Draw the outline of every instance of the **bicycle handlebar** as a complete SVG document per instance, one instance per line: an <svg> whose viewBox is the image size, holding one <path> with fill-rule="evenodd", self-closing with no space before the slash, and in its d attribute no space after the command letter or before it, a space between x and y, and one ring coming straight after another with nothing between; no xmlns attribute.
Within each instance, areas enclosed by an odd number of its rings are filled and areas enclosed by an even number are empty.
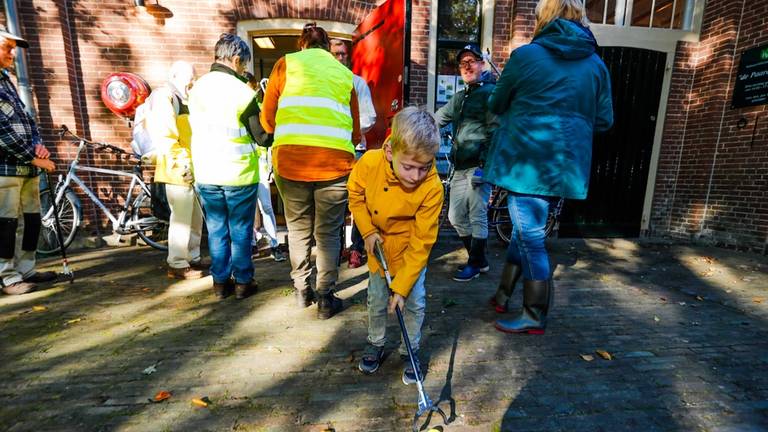
<svg viewBox="0 0 768 432"><path fill-rule="evenodd" d="M133 154L111 144L92 141L79 136L72 132L66 125L62 124L58 133L59 137L63 139L65 135L69 135L76 141L82 142L89 146L93 147L100 150L103 150L118 154L124 155L133 156Z"/></svg>

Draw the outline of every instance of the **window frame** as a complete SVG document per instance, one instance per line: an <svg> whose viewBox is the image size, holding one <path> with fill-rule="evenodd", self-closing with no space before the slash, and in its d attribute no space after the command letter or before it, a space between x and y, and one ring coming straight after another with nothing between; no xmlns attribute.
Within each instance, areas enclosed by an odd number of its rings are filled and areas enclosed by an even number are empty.
<svg viewBox="0 0 768 432"><path fill-rule="evenodd" d="M693 33L699 33L700 30L704 7L706 0L690 0L693 4L690 7L689 13L683 12L683 20L681 28L674 28L674 19L670 20L670 27L654 27L653 22L655 6L657 0L651 0L651 12L648 25L632 25L633 12L635 4L635 0L616 0L617 3L624 1L624 7L623 16L616 16L614 25L607 23L609 0L604 0L603 18L601 22L592 22L596 25L603 25L620 27L625 28L644 28L662 31L666 30L671 31ZM689 0L676 0L673 7L673 17L679 1L684 9L688 9L687 3Z"/></svg>

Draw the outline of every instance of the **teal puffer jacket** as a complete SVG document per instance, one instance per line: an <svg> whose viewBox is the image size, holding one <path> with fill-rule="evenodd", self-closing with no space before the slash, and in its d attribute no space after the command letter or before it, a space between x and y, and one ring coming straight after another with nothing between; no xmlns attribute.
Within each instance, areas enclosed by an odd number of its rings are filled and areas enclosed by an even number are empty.
<svg viewBox="0 0 768 432"><path fill-rule="evenodd" d="M485 174L487 181L513 192L584 200L587 195L591 161L593 133L609 129L613 122L610 76L603 62L595 53L597 45L593 35L587 28L569 20L557 19L543 28L531 43L514 50L489 99L489 109L501 117L486 159Z"/></svg>

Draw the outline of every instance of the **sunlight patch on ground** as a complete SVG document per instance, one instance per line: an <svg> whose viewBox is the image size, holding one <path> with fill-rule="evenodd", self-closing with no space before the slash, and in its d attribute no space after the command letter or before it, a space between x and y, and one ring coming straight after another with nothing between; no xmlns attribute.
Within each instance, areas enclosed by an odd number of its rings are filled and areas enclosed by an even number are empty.
<svg viewBox="0 0 768 432"><path fill-rule="evenodd" d="M65 282L56 285L60 285L47 289L33 292L25 295L9 296L0 296L0 316L4 315L4 311L1 309L5 306L14 306L26 303L32 303L46 298L66 290L69 284Z"/></svg>

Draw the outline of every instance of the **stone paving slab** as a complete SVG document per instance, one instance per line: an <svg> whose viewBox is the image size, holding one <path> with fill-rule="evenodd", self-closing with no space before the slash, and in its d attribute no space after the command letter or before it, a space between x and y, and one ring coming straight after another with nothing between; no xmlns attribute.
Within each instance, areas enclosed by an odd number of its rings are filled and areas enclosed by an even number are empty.
<svg viewBox="0 0 768 432"><path fill-rule="evenodd" d="M416 388L400 383L402 364L395 350L399 332L394 319L389 327L388 359L374 376L362 376L356 369L366 336L366 269L342 269L339 290L347 309L329 321L317 321L314 309L297 310L292 296L288 264L259 258L255 262L260 291L246 300L216 302L211 293L211 277L196 281L171 281L165 277L163 253L142 247L79 251L70 260L78 278L74 284L58 283L26 296L0 297L0 431L408 431L416 408ZM722 249L648 241L610 240L559 240L551 242L557 294L546 335L503 335L491 327L498 316L486 304L499 279L504 247L491 241L492 272L466 284L451 281L451 272L467 257L449 233L435 247L427 276L428 300L422 350L428 373L424 388L454 419L443 431L737 431L768 430L768 259L764 256ZM159 404L148 401L160 390L170 391L173 397ZM41 270L59 270L57 259L41 260ZM207 409L194 406L190 400L207 396L212 403ZM595 350L609 351L614 360L600 359ZM511 309L518 309L521 299L517 292Z"/></svg>

